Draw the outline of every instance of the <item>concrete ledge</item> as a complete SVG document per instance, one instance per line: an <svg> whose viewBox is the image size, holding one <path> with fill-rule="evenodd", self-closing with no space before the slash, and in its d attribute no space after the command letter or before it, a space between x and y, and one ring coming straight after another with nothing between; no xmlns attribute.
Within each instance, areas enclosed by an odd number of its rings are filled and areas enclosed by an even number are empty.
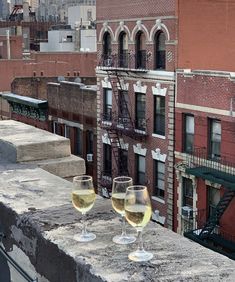
<svg viewBox="0 0 235 282"><path fill-rule="evenodd" d="M53 174L63 178L69 178L77 175L81 175L86 173L85 161L82 158L72 155L68 157L54 159L39 161L33 163L31 164L36 164L41 168Z"/></svg>
<svg viewBox="0 0 235 282"><path fill-rule="evenodd" d="M129 261L127 257L128 253L136 248L136 243L128 246L117 245L112 242L112 237L120 232L121 225L119 219L112 209L110 201L98 198L87 219L89 229L97 234L97 239L89 243L77 243L72 237L81 230L80 215L72 206L70 197L72 184L39 168L16 166L11 166L0 167L0 220L5 230L7 238L3 241L5 248L10 251L14 245L21 249L29 258L36 271L45 277L51 282L121 282L128 281L132 282L173 281L235 281L235 262L221 255L203 247L154 223L150 223L144 231L144 239L146 248L154 253L154 257L149 263L134 263ZM134 229L129 228L128 233L135 233Z"/></svg>
<svg viewBox="0 0 235 282"><path fill-rule="evenodd" d="M0 121L0 154L1 158L13 162L19 162L39 160L56 158L60 158L70 156L71 152L70 147L70 140L68 139L28 125L18 122L12 120Z"/></svg>

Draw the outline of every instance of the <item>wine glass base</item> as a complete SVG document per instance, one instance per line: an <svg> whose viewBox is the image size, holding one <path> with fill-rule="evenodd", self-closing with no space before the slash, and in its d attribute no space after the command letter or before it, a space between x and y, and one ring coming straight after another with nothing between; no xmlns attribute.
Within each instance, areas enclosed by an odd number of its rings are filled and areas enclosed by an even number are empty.
<svg viewBox="0 0 235 282"><path fill-rule="evenodd" d="M150 260L153 258L153 254L149 252L147 252L144 250L138 250L136 251L135 251L129 254L128 257L131 260L137 262L149 261Z"/></svg>
<svg viewBox="0 0 235 282"><path fill-rule="evenodd" d="M127 236L117 235L115 236L114 236L112 240L113 240L114 243L119 244L124 244L122 245L130 244L136 241L136 237L132 236Z"/></svg>
<svg viewBox="0 0 235 282"><path fill-rule="evenodd" d="M78 241L79 242L86 242L94 240L96 237L96 235L92 233L87 233L85 234L78 234L74 235L74 240Z"/></svg>

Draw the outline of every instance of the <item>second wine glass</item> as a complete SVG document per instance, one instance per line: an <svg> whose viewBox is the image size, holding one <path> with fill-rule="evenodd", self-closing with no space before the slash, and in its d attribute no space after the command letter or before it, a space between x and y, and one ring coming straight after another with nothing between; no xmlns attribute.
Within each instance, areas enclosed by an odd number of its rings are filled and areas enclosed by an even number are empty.
<svg viewBox="0 0 235 282"><path fill-rule="evenodd" d="M133 185L133 181L131 177L124 176L120 176L113 179L112 192L112 205L115 211L118 213L122 216L122 233L121 235L117 235L113 238L113 242L117 243L118 244L129 244L135 242L136 238L134 236L128 235L126 233L126 223L124 206L124 202L127 188L132 185Z"/></svg>

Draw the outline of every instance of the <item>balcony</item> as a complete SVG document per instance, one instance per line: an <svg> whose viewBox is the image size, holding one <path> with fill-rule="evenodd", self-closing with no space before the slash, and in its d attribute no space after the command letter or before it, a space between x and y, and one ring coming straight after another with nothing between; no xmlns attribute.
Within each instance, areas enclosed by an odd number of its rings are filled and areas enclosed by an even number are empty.
<svg viewBox="0 0 235 282"><path fill-rule="evenodd" d="M132 138L144 138L148 136L148 129L147 131L148 125L148 119L142 119L141 122L141 127L139 127L140 120L132 120L129 118L125 117L121 117L115 112L111 112L113 113L107 113L101 114L100 122L99 123L101 128L108 131L109 130L114 130Z"/></svg>
<svg viewBox="0 0 235 282"><path fill-rule="evenodd" d="M193 211L188 217L183 217L184 225L184 236L200 244L201 245L211 249L224 255L234 260L235 260L235 236L225 232L219 225L216 226L211 234L206 238L202 238L200 235L203 228L207 222L207 211L204 209L202 210Z"/></svg>
<svg viewBox="0 0 235 282"><path fill-rule="evenodd" d="M194 148L192 152L188 154L186 159L188 166L186 173L196 176L203 179L211 181L211 182L220 184L224 187L233 191L235 191L235 164L230 161L228 157L212 158L208 157L207 153L206 148Z"/></svg>
<svg viewBox="0 0 235 282"><path fill-rule="evenodd" d="M126 71L141 72L147 72L150 68L150 62L151 64L150 56L152 56L145 51L147 50L142 50L137 52L136 54L129 52L125 49L122 53L118 54L113 54L107 55L103 54L98 65L98 69L105 71L120 70Z"/></svg>

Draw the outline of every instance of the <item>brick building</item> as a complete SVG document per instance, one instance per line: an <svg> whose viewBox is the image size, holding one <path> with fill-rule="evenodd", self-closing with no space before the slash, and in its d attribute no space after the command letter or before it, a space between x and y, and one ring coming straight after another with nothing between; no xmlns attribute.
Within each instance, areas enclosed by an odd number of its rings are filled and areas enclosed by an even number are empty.
<svg viewBox="0 0 235 282"><path fill-rule="evenodd" d="M176 170L175 185L174 228L178 233L182 233L200 243L234 258L235 244L235 184L235 124L235 81L233 61L235 57L234 40L234 32L235 20L232 16L235 12L235 3L223 1L203 1L203 3L194 1L179 1L179 24L178 69L176 75L176 82L177 88L175 110L175 166ZM199 31L198 26L203 27Z"/></svg>
<svg viewBox="0 0 235 282"><path fill-rule="evenodd" d="M60 83L48 83L48 114L49 130L54 133L64 136L70 139L71 149L72 154L82 157L86 163L86 173L93 176L95 186L97 182L96 159L96 145L97 141L96 124L97 124L96 117L97 117L96 110L96 91L97 93L96 85L88 85L78 82L61 81Z"/></svg>
<svg viewBox="0 0 235 282"><path fill-rule="evenodd" d="M98 43L97 48L98 52L97 83L98 88L97 99L97 117L99 124L97 131L97 150L99 187L101 191L110 191L113 177L118 175L127 174L133 177L136 184L144 184L148 186L156 216L157 221L172 229L173 223L173 166L174 144L174 100L176 56L177 35L176 26L176 4L175 0L147 1L119 1L97 0L97 37Z"/></svg>

